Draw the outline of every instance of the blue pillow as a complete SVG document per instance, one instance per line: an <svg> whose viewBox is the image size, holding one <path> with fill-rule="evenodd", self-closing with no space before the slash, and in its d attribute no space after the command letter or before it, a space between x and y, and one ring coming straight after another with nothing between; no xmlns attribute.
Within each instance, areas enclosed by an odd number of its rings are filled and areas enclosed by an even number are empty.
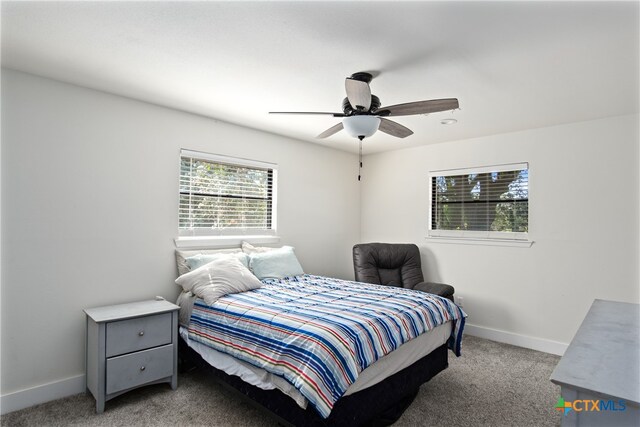
<svg viewBox="0 0 640 427"><path fill-rule="evenodd" d="M248 256L242 252L232 252L230 253L199 254L185 258L185 261L191 271L192 271L198 268L215 260L232 257L237 258L245 267L249 268L249 263Z"/></svg>
<svg viewBox="0 0 640 427"><path fill-rule="evenodd" d="M255 253L250 255L249 265L252 272L260 279L290 277L305 274L295 255L292 247L286 246L281 248L262 253Z"/></svg>

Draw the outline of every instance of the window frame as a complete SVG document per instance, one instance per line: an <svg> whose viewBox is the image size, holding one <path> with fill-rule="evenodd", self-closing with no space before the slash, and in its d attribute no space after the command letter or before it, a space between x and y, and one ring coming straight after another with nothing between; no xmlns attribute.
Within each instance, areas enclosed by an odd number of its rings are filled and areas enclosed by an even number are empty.
<svg viewBox="0 0 640 427"><path fill-rule="evenodd" d="M531 200L531 169L528 162L519 162L476 167L437 170L429 171L428 177L429 189L429 199L427 235L426 237L429 241L443 243L455 243L488 245L529 247L532 245L531 234L530 208L527 218L527 232L518 232L463 230L448 230L434 229L436 201L433 185L433 178L441 176L451 176L520 170L527 169L528 201L530 207Z"/></svg>
<svg viewBox="0 0 640 427"><path fill-rule="evenodd" d="M178 164L178 237L175 242L178 247L207 246L218 246L216 242L226 245L234 245L244 240L259 243L271 243L276 242L280 239L276 236L277 228L277 186L278 164L237 157L228 156L185 149L181 149ZM192 158L208 162L228 165L237 167L267 170L268 178L271 182L270 188L267 190L270 197L266 199L268 208L271 212L268 227L264 229L248 228L223 228L217 229L203 228L180 228L180 199L183 193L180 189L181 168L182 158Z"/></svg>

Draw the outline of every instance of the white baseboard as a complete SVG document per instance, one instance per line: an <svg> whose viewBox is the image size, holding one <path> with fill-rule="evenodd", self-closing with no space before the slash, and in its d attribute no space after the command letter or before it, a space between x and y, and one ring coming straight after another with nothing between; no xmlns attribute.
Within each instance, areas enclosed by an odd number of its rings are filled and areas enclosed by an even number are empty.
<svg viewBox="0 0 640 427"><path fill-rule="evenodd" d="M516 334L508 332L469 324L466 324L464 330L465 334L512 345L531 349L543 352L562 356L568 347L568 344L544 339Z"/></svg>
<svg viewBox="0 0 640 427"><path fill-rule="evenodd" d="M85 375L79 375L77 376L54 382L7 394L0 396L0 414L4 414L36 405L42 403L81 393L85 391Z"/></svg>

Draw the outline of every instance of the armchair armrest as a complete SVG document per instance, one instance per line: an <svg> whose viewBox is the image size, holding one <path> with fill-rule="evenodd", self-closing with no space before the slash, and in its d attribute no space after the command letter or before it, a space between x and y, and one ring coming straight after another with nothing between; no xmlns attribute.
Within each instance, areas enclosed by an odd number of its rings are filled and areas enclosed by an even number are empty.
<svg viewBox="0 0 640 427"><path fill-rule="evenodd" d="M453 295L455 290L454 291L454 287L446 284L431 282L423 282L416 284L413 288L414 290L418 290L429 293L444 297L453 301L454 301Z"/></svg>

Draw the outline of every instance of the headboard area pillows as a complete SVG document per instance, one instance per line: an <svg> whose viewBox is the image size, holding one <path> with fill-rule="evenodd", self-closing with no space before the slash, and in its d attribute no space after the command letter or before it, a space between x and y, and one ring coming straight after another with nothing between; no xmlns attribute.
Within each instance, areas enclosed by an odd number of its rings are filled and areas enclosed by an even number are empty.
<svg viewBox="0 0 640 427"><path fill-rule="evenodd" d="M176 250L175 253L178 272L178 275L182 275L200 266L205 264L204 260L210 255L231 254L244 254L240 248L229 248L227 249L211 249L189 250ZM248 266L248 258L245 258L240 260L246 265L244 266ZM201 264L195 267L191 267L190 264L194 265ZM188 258L193 258L190 262L187 261ZM214 260L215 257L212 257L209 262Z"/></svg>
<svg viewBox="0 0 640 427"><path fill-rule="evenodd" d="M269 252L280 248L267 247L261 246L254 246L251 244L247 242L243 241L241 245L241 248L243 252L250 255L252 254Z"/></svg>
<svg viewBox="0 0 640 427"><path fill-rule="evenodd" d="M227 257L232 257L236 258L246 267L248 267L248 255L242 252L234 252L232 253L210 253L212 254L201 253L187 257L185 261L191 271L196 269L212 261L223 258Z"/></svg>
<svg viewBox="0 0 640 427"><path fill-rule="evenodd" d="M249 256L249 267L258 279L290 277L305 274L298 260L295 255L293 248L289 246L284 246L280 248L275 248L264 252L252 253Z"/></svg>
<svg viewBox="0 0 640 427"><path fill-rule="evenodd" d="M204 300L207 305L211 305L221 297L228 294L238 293L260 288L262 284L242 263L237 257L227 255L212 261L194 270L180 276L175 282L185 290L193 293Z"/></svg>

